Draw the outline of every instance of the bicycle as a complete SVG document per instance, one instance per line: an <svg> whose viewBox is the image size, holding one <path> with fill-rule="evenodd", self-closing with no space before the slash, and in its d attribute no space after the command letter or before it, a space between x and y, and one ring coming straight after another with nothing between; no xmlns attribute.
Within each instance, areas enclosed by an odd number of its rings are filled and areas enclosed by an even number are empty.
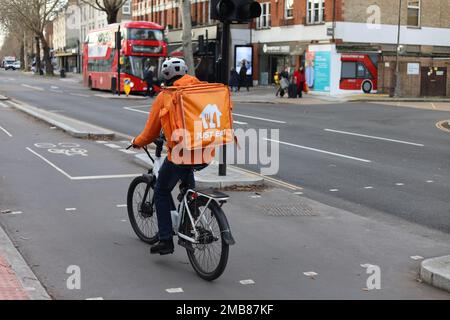
<svg viewBox="0 0 450 320"><path fill-rule="evenodd" d="M229 246L234 245L235 241L231 233L228 221L221 207L229 200L229 196L219 191L211 190L198 190L192 189L184 183L180 183L179 203L177 208L172 198L172 208L171 215L174 235L178 236L178 244L185 248L191 265L197 274L204 280L213 281L222 275L228 262ZM147 173L134 179L130 185L127 197L127 206L129 218L133 229L140 240L152 245L158 242L157 218L154 199L154 190L160 169L164 161L162 154L164 140L160 138L155 142L156 146L155 158L152 157L147 148L143 148L154 165ZM194 172L202 169L206 166L198 166L193 168ZM220 248L215 249L216 245Z"/></svg>

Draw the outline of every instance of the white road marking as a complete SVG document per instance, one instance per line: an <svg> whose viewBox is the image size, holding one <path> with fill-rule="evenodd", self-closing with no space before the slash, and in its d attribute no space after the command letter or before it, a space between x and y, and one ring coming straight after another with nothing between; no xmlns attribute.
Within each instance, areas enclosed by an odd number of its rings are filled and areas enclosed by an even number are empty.
<svg viewBox="0 0 450 320"><path fill-rule="evenodd" d="M302 195L305 193L301 192L294 192L295 195Z"/></svg>
<svg viewBox="0 0 450 320"><path fill-rule="evenodd" d="M94 297L92 298L88 298L84 300L104 300L104 298L100 297Z"/></svg>
<svg viewBox="0 0 450 320"><path fill-rule="evenodd" d="M185 291L181 288L170 288L165 290L167 291L165 292L172 293L182 293Z"/></svg>
<svg viewBox="0 0 450 320"><path fill-rule="evenodd" d="M59 87L55 86L51 86L51 89L59 89Z"/></svg>
<svg viewBox="0 0 450 320"><path fill-rule="evenodd" d="M318 275L319 274L313 271L309 271L311 272L305 272L303 273L304 275L312 278Z"/></svg>
<svg viewBox="0 0 450 320"><path fill-rule="evenodd" d="M100 144L104 144L108 143L108 141L95 141Z"/></svg>
<svg viewBox="0 0 450 320"><path fill-rule="evenodd" d="M3 108L8 109L11 107L7 105L1 102L0 101L0 106Z"/></svg>
<svg viewBox="0 0 450 320"><path fill-rule="evenodd" d="M131 150L121 149L119 151L124 153L127 154L137 154L137 152Z"/></svg>
<svg viewBox="0 0 450 320"><path fill-rule="evenodd" d="M364 137L374 139L387 141L405 144L423 147L425 146L422 144L415 143L406 141L392 139L375 136L373 136L361 134L350 132L336 130L330 129L324 129L325 131L350 135Z"/></svg>
<svg viewBox="0 0 450 320"><path fill-rule="evenodd" d="M264 138L264 140L274 142L285 145L299 148L317 152L332 155L339 157L345 158L358 161L367 163L371 163L371 161L366 159L359 158L346 155L327 151L319 149L309 147L300 145L292 144L293 143L284 142L276 140Z"/></svg>
<svg viewBox="0 0 450 320"><path fill-rule="evenodd" d="M12 137L12 134L7 131L7 130L0 126L0 130L1 130L7 135L10 137Z"/></svg>
<svg viewBox="0 0 450 320"><path fill-rule="evenodd" d="M115 144L105 144L105 146L115 149L121 149L122 147Z"/></svg>
<svg viewBox="0 0 450 320"><path fill-rule="evenodd" d="M257 117L246 115L241 114L233 113L233 116L241 117L246 118L253 119L257 120L270 122L282 124L286 124L286 122L284 121L277 120L265 118Z"/></svg>
<svg viewBox="0 0 450 320"><path fill-rule="evenodd" d="M119 205L115 206L118 208L128 207L127 206L127 204L121 204Z"/></svg>
<svg viewBox="0 0 450 320"><path fill-rule="evenodd" d="M42 156L31 149L27 147L26 149L37 156L43 160L48 164L59 172L66 176L67 178L72 179L72 177L63 170L58 167L48 160Z"/></svg>
<svg viewBox="0 0 450 320"><path fill-rule="evenodd" d="M424 259L424 257L417 255L413 256L410 256L411 259L416 260L420 260Z"/></svg>
<svg viewBox="0 0 450 320"><path fill-rule="evenodd" d="M404 186L404 183L396 183L397 186Z"/></svg>
<svg viewBox="0 0 450 320"><path fill-rule="evenodd" d="M66 208L65 211L75 211L78 209L74 208Z"/></svg>
<svg viewBox="0 0 450 320"><path fill-rule="evenodd" d="M13 215L19 215L24 213L21 211L15 211L8 214Z"/></svg>
<svg viewBox="0 0 450 320"><path fill-rule="evenodd" d="M250 285L255 284L255 281L251 279L246 279L248 280L244 280L238 281L243 285Z"/></svg>
<svg viewBox="0 0 450 320"><path fill-rule="evenodd" d="M45 91L45 89L39 87L29 86L31 85L22 84L22 86L27 88L39 91Z"/></svg>
<svg viewBox="0 0 450 320"><path fill-rule="evenodd" d="M124 107L125 110L134 111L134 112L143 113L148 115L150 113L147 111L137 110L130 107Z"/></svg>
<svg viewBox="0 0 450 320"><path fill-rule="evenodd" d="M71 177L70 179L75 181L88 180L96 180L113 179L132 178L138 177L139 176L143 174L141 173L139 174L133 174L113 175L107 175L89 176Z"/></svg>
<svg viewBox="0 0 450 320"><path fill-rule="evenodd" d="M367 186L365 187L363 188L365 189L373 189L373 186Z"/></svg>
<svg viewBox="0 0 450 320"><path fill-rule="evenodd" d="M436 109L436 105L435 107L434 103L431 103L432 108L435 109Z"/></svg>
<svg viewBox="0 0 450 320"><path fill-rule="evenodd" d="M255 199L260 198L262 197L259 195L252 195L251 198Z"/></svg>
<svg viewBox="0 0 450 320"><path fill-rule="evenodd" d="M53 130L57 129L57 127L50 127L51 130Z"/></svg>
<svg viewBox="0 0 450 320"><path fill-rule="evenodd" d="M68 93L73 96L83 97L87 98L91 96L86 94L72 93Z"/></svg>
<svg viewBox="0 0 450 320"><path fill-rule="evenodd" d="M435 181L431 180L427 180L426 182L429 183L433 183Z"/></svg>
<svg viewBox="0 0 450 320"><path fill-rule="evenodd" d="M243 122L242 122L234 120L234 122L233 120L234 124L242 125L246 125L249 123Z"/></svg>
<svg viewBox="0 0 450 320"><path fill-rule="evenodd" d="M131 174L109 175L86 176L73 177L44 157L39 154L33 150L27 147L26 149L37 156L56 170L68 178L73 181L94 180L112 179L133 178L142 175L141 173L137 174Z"/></svg>
<svg viewBox="0 0 450 320"><path fill-rule="evenodd" d="M337 192L340 190L338 189L331 189L328 191L333 192Z"/></svg>

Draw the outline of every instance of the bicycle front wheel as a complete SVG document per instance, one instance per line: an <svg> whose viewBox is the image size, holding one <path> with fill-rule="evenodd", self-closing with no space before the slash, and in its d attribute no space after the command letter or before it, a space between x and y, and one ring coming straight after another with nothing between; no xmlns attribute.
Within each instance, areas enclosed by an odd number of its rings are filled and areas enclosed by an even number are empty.
<svg viewBox="0 0 450 320"><path fill-rule="evenodd" d="M203 217L199 222L196 228L200 235L198 242L192 245L193 250L187 248L187 254L193 268L202 279L209 281L213 281L222 275L226 267L228 260L229 246L222 237L223 232L226 231L227 224L225 215L222 209L213 200L207 207ZM205 207L198 206L198 212L203 212Z"/></svg>
<svg viewBox="0 0 450 320"><path fill-rule="evenodd" d="M157 217L153 199L154 191L152 186L145 177L141 176L133 180L129 188L127 198L127 206L129 219L133 229L139 239L148 244L155 244L158 240L158 230Z"/></svg>

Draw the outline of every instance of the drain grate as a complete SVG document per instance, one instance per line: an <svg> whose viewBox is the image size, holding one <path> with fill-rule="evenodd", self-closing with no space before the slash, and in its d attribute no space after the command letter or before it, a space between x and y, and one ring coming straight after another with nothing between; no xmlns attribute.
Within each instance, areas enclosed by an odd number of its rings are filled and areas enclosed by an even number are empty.
<svg viewBox="0 0 450 320"><path fill-rule="evenodd" d="M317 216L317 214L313 212L312 208L306 205L300 204L294 204L290 205L263 205L261 206L265 214L269 216L278 216L282 217L297 216Z"/></svg>

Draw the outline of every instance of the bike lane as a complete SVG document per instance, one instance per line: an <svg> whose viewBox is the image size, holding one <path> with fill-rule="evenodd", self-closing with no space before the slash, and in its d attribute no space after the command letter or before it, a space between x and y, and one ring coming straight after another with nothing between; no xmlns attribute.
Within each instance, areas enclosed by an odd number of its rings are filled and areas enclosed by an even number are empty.
<svg viewBox="0 0 450 320"><path fill-rule="evenodd" d="M0 147L2 151L0 171L2 189L0 195L1 209L10 209L21 214L0 215L0 223L52 297L56 299L279 299L354 298L363 299L424 298L449 299L447 294L417 282L414 274L419 263L408 257L415 255L430 256L442 254L450 249L448 238L436 241L431 233L425 239L420 232L412 232L393 226L388 226L310 201L297 194L276 188L250 192L230 192L232 200L224 207L237 243L231 247L228 265L223 276L211 284L199 279L190 266L184 249L177 246L173 256L150 256L148 246L137 239L130 226L125 206L127 189L134 175L145 170L129 161L134 156L123 151L126 141L94 141L74 139L62 132L11 109L1 109L0 125L10 133L11 137L1 132ZM363 290L368 276L362 266L367 264L380 265L382 272L382 290Z"/></svg>

